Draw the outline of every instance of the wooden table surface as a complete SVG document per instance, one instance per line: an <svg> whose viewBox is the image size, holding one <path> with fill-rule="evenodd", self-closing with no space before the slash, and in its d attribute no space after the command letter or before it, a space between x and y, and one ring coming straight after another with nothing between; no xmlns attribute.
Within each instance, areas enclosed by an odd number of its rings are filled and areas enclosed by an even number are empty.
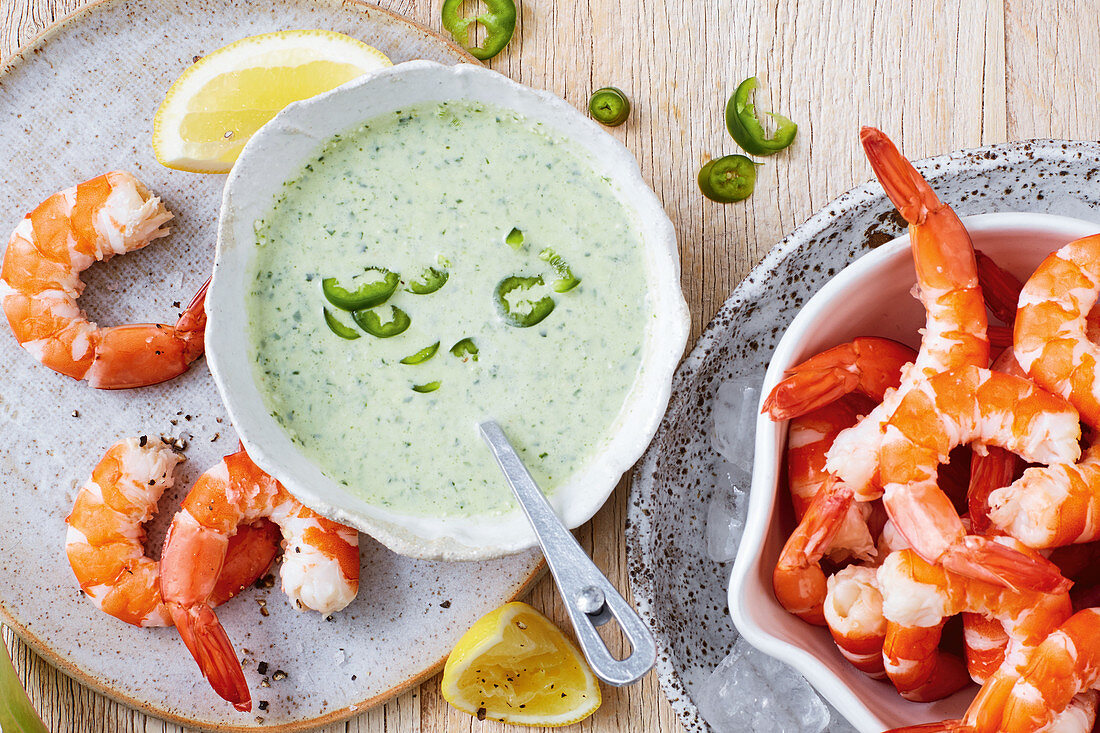
<svg viewBox="0 0 1100 733"><path fill-rule="evenodd" d="M613 131L634 153L677 228L683 270L682 285L693 316L693 341L739 280L784 235L839 194L871 177L855 137L860 124L875 124L890 133L913 158L989 143L1039 137L1100 140L1100 0L786 0L524 0L512 45L489 65L523 83L550 90L583 109L593 88L613 84L627 92L635 108L627 124ZM723 127L722 106L738 81L755 73L763 80L758 99L764 108L783 112L800 124L798 138L789 150L763 162L753 197L740 204L718 205L701 198L694 181L698 168L711 157L738 151ZM40 660L7 632L6 638L35 703L53 731L181 731L177 726L146 717L79 686ZM499 731L506 726L478 722L449 708L440 696L438 677L356 719L322 730L382 733L436 733L442 731ZM623 690L605 688L603 708L573 731L670 733L681 729L652 674L640 684ZM628 500L625 479L607 506L578 533L584 545L620 588L626 590L626 551L622 538ZM0 59L81 4L80 0L0 0ZM379 4L439 30L439 0L377 0ZM552 584L544 578L527 600L568 627ZM7 171L8 186L18 179L18 171Z"/></svg>

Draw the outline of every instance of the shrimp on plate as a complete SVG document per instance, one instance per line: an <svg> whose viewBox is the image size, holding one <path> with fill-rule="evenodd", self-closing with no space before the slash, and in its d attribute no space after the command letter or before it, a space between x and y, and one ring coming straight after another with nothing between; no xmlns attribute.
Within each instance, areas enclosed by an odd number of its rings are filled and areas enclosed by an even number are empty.
<svg viewBox="0 0 1100 733"><path fill-rule="evenodd" d="M1080 456L1078 414L1068 402L1039 388L1025 379L976 367L966 367L928 377L910 389L887 422L880 451L879 470L884 489L883 501L889 515L912 547L925 561L943 564L946 569L989 583L1049 591L1069 588L1055 566L1037 556L1025 554L1016 549L983 536L969 534L950 501L937 485L937 467L957 444L977 443L997 445L1038 463L1072 463Z"/></svg>
<svg viewBox="0 0 1100 733"><path fill-rule="evenodd" d="M0 301L12 331L20 345L47 367L97 388L114 389L144 386L169 380L183 373L204 352L205 284L174 325L148 323L101 327L86 319L76 302L85 287L79 275L93 263L142 248L152 241L169 233L163 225L173 216L132 174L115 170L52 195L29 213L15 229L6 248L0 273Z"/></svg>
<svg viewBox="0 0 1100 733"><path fill-rule="evenodd" d="M801 522L814 498L829 478L825 468L825 455L837 434L857 421L859 416L873 407L870 401L857 394L849 394L824 406L792 419L788 428L787 448L786 455L788 482L797 522ZM869 522L873 506L869 503L852 502L848 507L845 518L832 539L826 555L838 563L851 557L868 561L875 556L875 540Z"/></svg>
<svg viewBox="0 0 1100 733"><path fill-rule="evenodd" d="M1009 641L1008 650L997 674L1016 664L1022 653L1037 646L1073 612L1068 592L1046 593L1029 590L1016 591L961 575L925 561L913 550L902 550L887 557L878 571L877 580L883 599L883 612L888 622L884 650L887 674L907 699L930 700L933 692L942 696L958 690L970 680L961 662L938 651L941 629L947 618L963 612L976 613L1000 621Z"/></svg>
<svg viewBox="0 0 1100 733"><path fill-rule="evenodd" d="M849 485L861 501L877 498L882 492L875 479L878 467L879 449L887 420L908 392L928 376L962 366L987 366L989 353L985 305L978 282L972 244L968 233L955 213L938 199L929 185L880 130L864 126L860 133L860 139L873 170L900 214L909 222L909 234L920 297L927 314L925 330L916 359L906 370L897 389L887 395L883 402L855 426L838 436L829 453L827 467Z"/></svg>
<svg viewBox="0 0 1100 733"><path fill-rule="evenodd" d="M1100 233L1073 241L1047 257L1026 282L1020 294L1014 329L1014 351L1019 364L1041 386L1064 397L1079 410L1084 423L1100 428L1100 346L1089 339L1089 315L1100 294Z"/></svg>
<svg viewBox="0 0 1100 733"><path fill-rule="evenodd" d="M142 438L123 439L108 449L78 493L67 521L66 554L79 583L86 596L101 610L130 624L145 627L172 626L171 617L161 598L159 563L145 554L143 525L153 517L162 493L174 484L174 471L183 458L164 442ZM219 575L211 599L213 606L223 603L259 578L271 564L279 550L279 537L274 525L266 522L243 527L227 550L228 560Z"/></svg>
<svg viewBox="0 0 1100 733"><path fill-rule="evenodd" d="M883 646L886 635L887 622L882 610L882 596L878 586L876 569L870 567L851 565L829 577L827 583L828 590L823 609L825 620L836 645L844 657L855 667L873 679L886 679L883 656Z"/></svg>
<svg viewBox="0 0 1100 733"><path fill-rule="evenodd" d="M843 396L855 392L862 394L877 402L881 402L888 391L898 386L902 367L915 359L916 353L909 347L892 340L878 337L861 337L822 352L786 371L785 376L772 390L763 403L762 412L769 414L776 421L792 418L825 406Z"/></svg>
<svg viewBox="0 0 1100 733"><path fill-rule="evenodd" d="M357 595L360 567L357 531L322 517L301 504L281 484L258 468L243 449L226 457L197 480L173 520L162 551L160 584L164 602L185 644L214 690L238 710L251 710L251 697L240 663L230 641L211 607L210 598L226 556L228 544L240 526L266 517L278 525L286 545L281 573L283 590L298 608L307 607L326 615L345 608Z"/></svg>

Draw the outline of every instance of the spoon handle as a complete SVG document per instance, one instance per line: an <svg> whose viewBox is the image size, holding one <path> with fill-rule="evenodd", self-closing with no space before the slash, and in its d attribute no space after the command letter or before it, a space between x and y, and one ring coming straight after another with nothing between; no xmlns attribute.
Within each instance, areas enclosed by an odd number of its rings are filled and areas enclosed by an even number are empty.
<svg viewBox="0 0 1100 733"><path fill-rule="evenodd" d="M564 601L581 647L595 675L606 683L616 686L624 686L636 682L652 668L656 658L655 642L649 630L627 602L585 553L573 536L563 525L497 423L487 420L479 425L483 437L488 444L534 529L549 567ZM623 659L615 659L595 628L612 619L616 620L630 644L631 654Z"/></svg>

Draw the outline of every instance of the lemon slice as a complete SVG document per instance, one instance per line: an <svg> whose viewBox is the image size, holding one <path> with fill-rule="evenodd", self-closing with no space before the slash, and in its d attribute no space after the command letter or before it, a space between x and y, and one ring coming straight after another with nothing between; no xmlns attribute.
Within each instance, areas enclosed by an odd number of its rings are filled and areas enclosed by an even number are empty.
<svg viewBox="0 0 1100 733"><path fill-rule="evenodd" d="M461 639L447 660L442 680L442 695L453 707L482 719L486 718L512 724L548 726L562 726L572 724L592 714L601 704L601 696L597 681L579 650L550 620L525 603L513 602L492 611L474 624Z"/></svg>
<svg viewBox="0 0 1100 733"><path fill-rule="evenodd" d="M291 30L246 37L202 57L172 84L154 119L153 146L158 161L170 168L194 172L227 173L251 135L289 103L323 93L367 72L392 65L391 61L377 49L343 34L321 30Z"/></svg>

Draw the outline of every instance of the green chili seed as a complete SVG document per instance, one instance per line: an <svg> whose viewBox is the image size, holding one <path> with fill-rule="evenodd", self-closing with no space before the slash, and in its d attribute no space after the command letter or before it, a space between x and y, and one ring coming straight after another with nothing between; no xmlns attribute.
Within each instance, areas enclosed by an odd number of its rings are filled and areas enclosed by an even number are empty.
<svg viewBox="0 0 1100 733"><path fill-rule="evenodd" d="M513 227L509 233L505 237L505 242L514 249L518 249L523 245L524 239L524 234L520 229Z"/></svg>
<svg viewBox="0 0 1100 733"><path fill-rule="evenodd" d="M449 278L449 272L445 269L438 269L434 267L427 267L421 276L421 281L410 281L405 290L411 293L420 295L433 293L442 288Z"/></svg>
<svg viewBox="0 0 1100 733"><path fill-rule="evenodd" d="M417 393L428 393L436 391L441 385L441 381L435 381L420 385L414 385L410 388Z"/></svg>
<svg viewBox="0 0 1100 733"><path fill-rule="evenodd" d="M748 153L760 156L771 155L791 145L797 133L797 124L785 116L774 113L767 113L775 122L777 126L770 138L765 131L758 116L754 105L749 99L758 85L757 77L750 77L739 85L727 103L725 113L727 129L736 142Z"/></svg>
<svg viewBox="0 0 1100 733"><path fill-rule="evenodd" d="M589 110L593 118L607 126L617 126L623 124L629 116L631 106L629 100L623 92L615 87L604 87L593 93L589 103Z"/></svg>
<svg viewBox="0 0 1100 733"><path fill-rule="evenodd" d="M517 289L528 290L536 286L542 286L545 282L541 276L509 276L500 281L495 290L495 299L498 311L503 319L510 325L523 328L533 326L545 319L555 307L555 302L548 294L537 300L525 299L521 302L529 304L529 308L522 312L514 311L506 296Z"/></svg>
<svg viewBox="0 0 1100 733"><path fill-rule="evenodd" d="M379 338L388 338L399 335L409 328L412 319L401 309L395 306L390 305L392 318L389 322L383 324L377 312L372 310L358 310L353 312L353 317L357 324L366 332Z"/></svg>
<svg viewBox="0 0 1100 733"><path fill-rule="evenodd" d="M343 310L352 311L376 307L389 299L398 287L400 280L399 274L380 267L370 267L365 269L366 273L374 272L382 274L382 280L375 279L365 282L352 292L337 282L335 276L322 279L322 291L326 299L333 305ZM358 275L352 278L353 281L360 279L364 275Z"/></svg>
<svg viewBox="0 0 1100 733"><path fill-rule="evenodd" d="M325 321L330 330L336 335L342 338L350 340L357 339L362 335L352 327L341 323L328 308L323 307L323 312Z"/></svg>
<svg viewBox="0 0 1100 733"><path fill-rule="evenodd" d="M552 284L552 288L557 292L562 293L570 291L578 285L582 281L574 275L570 267L566 261L551 248L545 248L539 254L539 258L552 266L559 275L559 279Z"/></svg>
<svg viewBox="0 0 1100 733"><path fill-rule="evenodd" d="M400 364L413 365L417 365L425 362L434 357L440 345L439 340L433 344L420 350L415 353L400 360Z"/></svg>
<svg viewBox="0 0 1100 733"><path fill-rule="evenodd" d="M474 361L478 361L479 351L475 343L471 338L467 337L454 344L449 350L452 355L464 359L468 357Z"/></svg>

